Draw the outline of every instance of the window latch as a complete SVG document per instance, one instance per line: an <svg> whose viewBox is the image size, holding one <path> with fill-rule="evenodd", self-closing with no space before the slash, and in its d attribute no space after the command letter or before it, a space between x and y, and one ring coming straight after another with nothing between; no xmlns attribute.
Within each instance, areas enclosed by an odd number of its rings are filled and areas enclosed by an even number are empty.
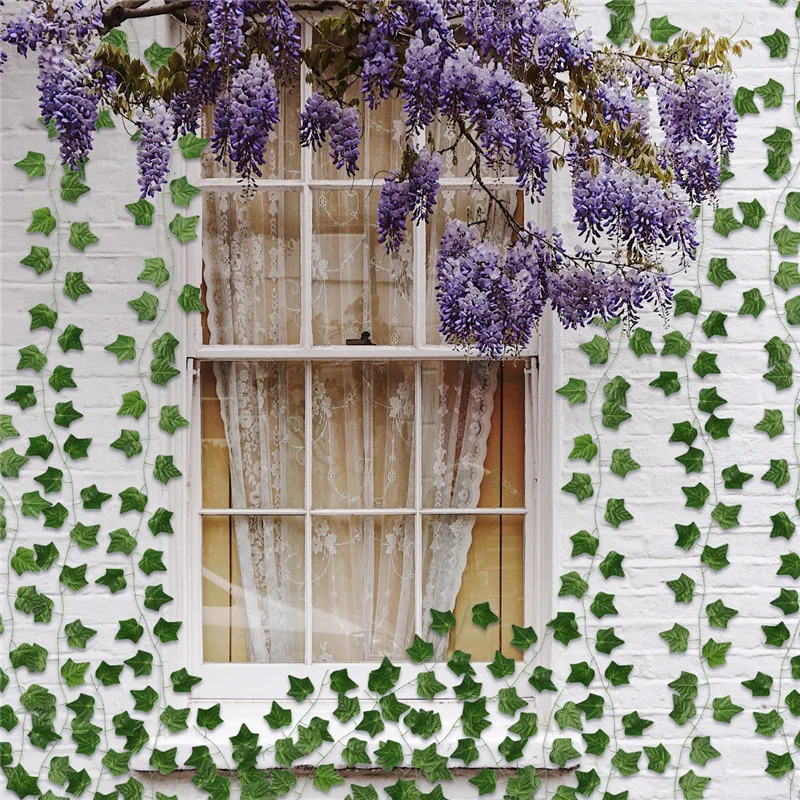
<svg viewBox="0 0 800 800"><path fill-rule="evenodd" d="M369 331L363 331L359 338L350 338L346 339L346 345L351 346L375 346L371 340Z"/></svg>

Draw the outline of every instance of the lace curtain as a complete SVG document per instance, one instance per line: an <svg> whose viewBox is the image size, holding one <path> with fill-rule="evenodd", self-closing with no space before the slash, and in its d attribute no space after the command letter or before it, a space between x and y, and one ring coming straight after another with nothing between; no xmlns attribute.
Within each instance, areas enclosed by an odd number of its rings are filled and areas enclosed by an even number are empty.
<svg viewBox="0 0 800 800"><path fill-rule="evenodd" d="M214 369L230 459L231 506L235 508L302 508L305 502L304 460L312 457L312 507L338 510L409 508L414 506L414 447L422 446L422 507L471 509L477 507L497 378L497 367L478 362L425 362L422 375L423 409L414 408L414 365L410 363L314 363L311 376L312 408L304 408L304 365L270 362L216 363ZM305 565L305 533L303 517L236 515L232 522L239 565L249 659L255 663L304 660L306 575L312 580L312 661L365 661L404 657L414 633L415 569L421 569L423 624L428 623L430 608L454 608L471 541L474 514L423 517L423 553L414 553L414 515L353 515L339 513L311 518L311 565ZM208 192L205 202L204 256L210 342L228 344L283 344L299 342L300 321L299 196L290 192L262 192L247 200L236 190ZM411 330L409 253L388 260L377 245L368 200L347 192L332 192L334 203L321 192L314 210L314 335L336 342L371 325L384 343L407 342ZM438 226L447 213L466 215L473 201L464 194L444 196ZM414 414L422 414L423 442L414 443ZM304 442L304 414L312 414L312 443Z"/></svg>

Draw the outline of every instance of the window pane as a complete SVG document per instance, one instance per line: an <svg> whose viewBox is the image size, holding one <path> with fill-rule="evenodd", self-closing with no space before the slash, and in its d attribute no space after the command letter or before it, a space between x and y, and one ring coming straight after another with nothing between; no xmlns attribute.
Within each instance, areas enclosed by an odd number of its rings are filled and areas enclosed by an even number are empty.
<svg viewBox="0 0 800 800"><path fill-rule="evenodd" d="M475 158L475 150L466 138L462 138L457 146L452 148L457 138L457 132L449 122L436 118L430 126L430 132L437 149L446 151L443 154L442 178L455 177L468 177ZM510 167L506 164L501 164L499 169L494 169L483 161L481 171L483 176L494 178L507 177L512 174Z"/></svg>
<svg viewBox="0 0 800 800"><path fill-rule="evenodd" d="M263 179L301 179L301 149L299 143L300 103L299 75L293 84L280 89L280 119L277 127L269 139L265 152L265 163L261 170ZM212 148L207 146L202 155L202 174L204 178L238 177L235 168L228 162L220 164L214 158ZM210 137L213 132L213 113L211 107L206 107L203 114L203 136Z"/></svg>
<svg viewBox="0 0 800 800"><path fill-rule="evenodd" d="M460 220L467 223L480 222L484 223L473 226L476 234L480 238L486 233L489 239L505 246L510 242L512 230L505 217L496 205L490 207L483 192L465 190L443 189L426 228L427 242L426 332L426 341L430 344L444 344L444 339L439 332L440 320L436 299L436 286L437 282L436 261L442 236L448 223L453 220ZM524 221L524 195L510 187L498 187L494 193L504 201L521 225Z"/></svg>
<svg viewBox="0 0 800 800"><path fill-rule="evenodd" d="M302 363L240 361L236 362L204 363L201 368L203 431L202 455L203 505L209 508L302 508L304 504L304 405L304 367Z"/></svg>
<svg viewBox="0 0 800 800"><path fill-rule="evenodd" d="M314 517L312 542L313 660L348 662L379 661L385 656L395 660L408 660L405 650L412 643L414 624L414 517L410 516L338 516Z"/></svg>
<svg viewBox="0 0 800 800"><path fill-rule="evenodd" d="M348 338L357 339L363 331L369 331L374 345L407 345L413 342L412 307L412 250L410 242L406 242L399 252L390 256L378 241L376 225L378 192L320 190L313 193L312 235L313 344L326 345L345 344Z"/></svg>
<svg viewBox="0 0 800 800"><path fill-rule="evenodd" d="M203 649L205 662L303 662L305 633L304 522L302 517L242 516L203 517Z"/></svg>
<svg viewBox="0 0 800 800"><path fill-rule="evenodd" d="M524 625L524 517L513 515L453 515L439 517L427 516L423 517L423 625L430 624L430 609L453 608L457 623L449 638L449 652L458 649L471 653L474 661L492 661L497 649L510 658L520 658L522 653L509 645L513 634L511 624ZM471 623L472 605L488 601L492 610L502 618L499 624L490 626L484 631Z"/></svg>
<svg viewBox="0 0 800 800"><path fill-rule="evenodd" d="M406 362L320 362L314 364L312 374L312 502L314 508L414 508L414 365Z"/></svg>
<svg viewBox="0 0 800 800"><path fill-rule="evenodd" d="M247 345L296 344L300 341L301 317L300 267L300 193L287 191L255 192L249 200L238 190L208 192L204 198L204 277L208 309L208 331L206 343Z"/></svg>

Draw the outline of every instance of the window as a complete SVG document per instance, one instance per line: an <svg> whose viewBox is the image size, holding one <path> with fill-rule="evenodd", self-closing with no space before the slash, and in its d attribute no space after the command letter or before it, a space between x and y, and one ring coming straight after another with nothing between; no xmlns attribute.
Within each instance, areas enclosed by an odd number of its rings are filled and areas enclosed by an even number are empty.
<svg viewBox="0 0 800 800"><path fill-rule="evenodd" d="M533 406L536 366L532 353L500 364L471 359L443 344L438 332L434 267L438 242L448 218L486 218L495 237L508 235L464 176L458 149L447 152L439 200L431 225L410 229L400 253L389 256L378 242L375 222L378 193L373 176L398 166L403 144L393 121L402 111L386 102L377 112L365 112L360 178L352 181L331 166L326 149L313 154L297 145L298 112L308 88L302 79L282 99L282 130L269 145L264 177L248 197L228 170L209 159L202 162L203 220L202 282L207 307L195 347L194 413L201 419L193 464L193 536L202 553L193 559L202 613L196 615L205 665L370 663L386 657L402 662L416 632L426 638L431 609L454 610L458 623L438 655L458 648L472 652L474 661L490 661L497 649L514 658L511 624L530 624L533 599ZM472 604L486 600L502 619L485 633L469 623ZM529 211L513 180L497 177L498 189L515 202L521 221Z"/></svg>

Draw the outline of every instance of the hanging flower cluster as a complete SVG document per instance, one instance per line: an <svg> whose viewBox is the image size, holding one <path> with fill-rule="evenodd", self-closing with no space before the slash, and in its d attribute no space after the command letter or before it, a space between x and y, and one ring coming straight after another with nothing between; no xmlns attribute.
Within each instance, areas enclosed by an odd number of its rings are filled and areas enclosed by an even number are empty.
<svg viewBox="0 0 800 800"><path fill-rule="evenodd" d="M151 196L165 185L172 139L197 129L203 106L215 106L212 148L217 159L230 162L248 185L261 176L266 146L280 119L280 90L295 81L302 60L315 87L301 112L300 143L314 149L327 146L334 166L350 177L358 175L364 115L390 98L399 98L404 108L406 145L402 169L384 177L378 207L378 239L391 252L404 242L409 223L427 224L436 206L443 155L450 150L468 151L466 174L506 226L505 239L485 223L449 225L440 246L438 295L443 334L448 341L495 358L524 346L548 302L566 327L623 316L632 323L646 305L668 312L672 294L668 276L670 265L686 266L698 246L692 205L715 197L723 162L734 147L737 128L727 61L747 44L685 32L660 45L635 37L629 50L596 44L564 0L343 0L315 20L315 41L303 50L295 0L195 0L185 21L190 23L185 41L154 74L104 35L123 20L130 4L93 0L28 0L20 14L0 28L0 39L23 55L38 57L41 112L58 136L64 163L78 169L91 151L95 122L103 106L126 116L140 128L138 163L142 197ZM535 202L544 196L552 170L563 167L571 173L577 249L569 250L558 231L544 232L521 223L487 176L494 173L515 175L519 189Z"/></svg>

